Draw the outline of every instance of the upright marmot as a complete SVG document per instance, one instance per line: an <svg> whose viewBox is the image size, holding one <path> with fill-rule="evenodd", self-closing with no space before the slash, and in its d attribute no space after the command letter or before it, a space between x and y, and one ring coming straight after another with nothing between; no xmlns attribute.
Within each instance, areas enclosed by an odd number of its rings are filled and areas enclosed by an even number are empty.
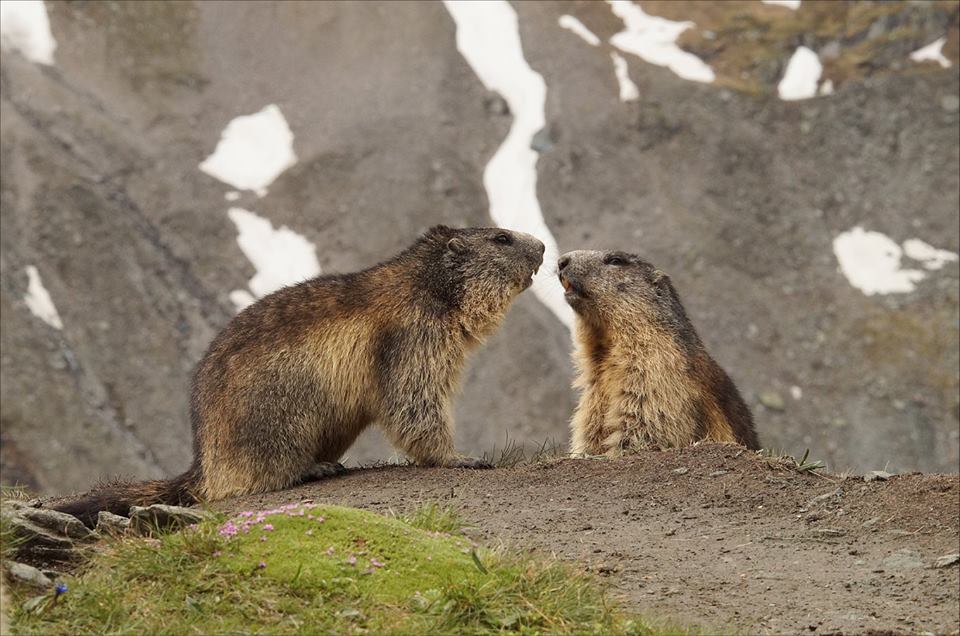
<svg viewBox="0 0 960 636"><path fill-rule="evenodd" d="M513 298L529 286L542 261L545 246L531 235L494 228L453 229L437 225L395 258L358 273L322 276L279 290L237 314L214 340L194 372L190 411L194 438L194 461L189 471L173 479L103 486L82 499L57 507L92 525L99 509L126 515L130 506L157 503L183 504L280 489L343 469L336 462L368 425L377 421L395 445L423 466L488 467L485 462L458 454L454 448L451 403L466 354L497 327Z"/></svg>
<svg viewBox="0 0 960 636"><path fill-rule="evenodd" d="M564 254L557 264L566 299L576 313L576 362L580 372L575 385L584 391L572 420L571 453L614 456L629 448L680 447L701 440L737 442L753 449L759 448L751 414L731 379L708 354L690 321L668 276L637 256L618 252L577 251Z"/></svg>

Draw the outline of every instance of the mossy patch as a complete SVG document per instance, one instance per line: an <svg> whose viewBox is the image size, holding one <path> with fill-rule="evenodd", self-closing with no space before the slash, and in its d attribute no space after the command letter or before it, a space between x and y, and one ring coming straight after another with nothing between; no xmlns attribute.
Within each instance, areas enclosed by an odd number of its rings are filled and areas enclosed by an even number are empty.
<svg viewBox="0 0 960 636"><path fill-rule="evenodd" d="M597 580L566 565L475 547L468 538L436 530L424 530L404 521L344 507L298 504L260 513L248 512L229 520L222 519L157 539L129 538L107 541L79 575L65 579L69 591L54 600L52 593L32 610L19 609L15 617L15 634L173 634L278 633L397 634L585 633L606 634L661 633L615 607ZM455 517L434 508L414 517L414 522L427 527L457 528Z"/></svg>
<svg viewBox="0 0 960 636"><path fill-rule="evenodd" d="M936 62L914 63L908 55L942 35L948 39L942 53L954 64L958 64L958 21L960 6L955 0L938 0L930 2L803 2L796 11L751 0L716 2L703 2L696 0L647 0L641 4L648 13L674 20L692 20L697 25L681 34L678 44L707 62L717 75L717 85L753 94L773 94L791 56L800 44L819 53L823 67L823 80L830 79L834 86L876 75L920 73L941 70Z"/></svg>

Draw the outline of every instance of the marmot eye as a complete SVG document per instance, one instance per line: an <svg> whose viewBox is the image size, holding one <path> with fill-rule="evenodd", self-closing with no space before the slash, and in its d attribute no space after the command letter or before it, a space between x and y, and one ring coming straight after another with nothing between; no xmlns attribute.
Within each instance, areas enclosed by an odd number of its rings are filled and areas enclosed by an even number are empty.
<svg viewBox="0 0 960 636"><path fill-rule="evenodd" d="M615 256L609 256L604 259L604 263L608 265L624 265L628 263L623 257Z"/></svg>
<svg viewBox="0 0 960 636"><path fill-rule="evenodd" d="M504 233L500 233L494 237L494 241L500 244L507 245L511 244L513 241L512 237L508 234Z"/></svg>

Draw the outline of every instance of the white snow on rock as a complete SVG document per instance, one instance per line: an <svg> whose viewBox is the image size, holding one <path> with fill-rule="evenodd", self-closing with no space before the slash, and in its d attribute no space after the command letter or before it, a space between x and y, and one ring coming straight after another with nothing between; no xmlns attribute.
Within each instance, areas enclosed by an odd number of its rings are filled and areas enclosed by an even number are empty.
<svg viewBox="0 0 960 636"><path fill-rule="evenodd" d="M689 21L678 22L646 14L640 7L629 0L607 0L614 14L623 20L625 29L611 37L610 42L622 51L636 55L649 63L668 68L680 77L688 80L709 83L714 81L715 75L711 68L698 57L681 49L676 43L677 38L686 30L696 25Z"/></svg>
<svg viewBox="0 0 960 636"><path fill-rule="evenodd" d="M799 46L788 63L783 77L778 86L778 94L782 100L798 100L810 98L817 95L818 84L822 71L822 65L817 54L807 47Z"/></svg>
<svg viewBox="0 0 960 636"><path fill-rule="evenodd" d="M28 288L24 300L31 313L55 329L61 330L63 326L61 319L50 295L42 283L37 267L31 265L26 267L26 271L28 278Z"/></svg>
<svg viewBox="0 0 960 636"><path fill-rule="evenodd" d="M0 44L3 50L17 51L30 61L51 66L54 62L54 52L57 46L52 34L46 8L42 0L3 0L0 4Z"/></svg>
<svg viewBox="0 0 960 636"><path fill-rule="evenodd" d="M199 165L200 170L238 189L255 191L260 196L265 195L268 187L282 172L296 163L297 158L293 150L293 135L281 111L274 103L254 114L236 117L225 128L214 152Z"/></svg>
<svg viewBox="0 0 960 636"><path fill-rule="evenodd" d="M950 60L943 55L942 49L946 42L946 37L941 37L930 44L915 51L910 54L910 59L915 62L934 61L938 63L944 68L949 68L951 64Z"/></svg>
<svg viewBox="0 0 960 636"><path fill-rule="evenodd" d="M894 241L880 232L866 231L858 226L837 236L833 242L833 248L842 272L851 284L867 295L911 292L928 274L922 270L901 268L901 260L905 252L909 258L920 261L925 269L934 270L941 268L946 262L958 260L957 254L944 250L938 250L918 239L906 240L903 249Z"/></svg>
<svg viewBox="0 0 960 636"><path fill-rule="evenodd" d="M592 46L598 46L600 43L600 38L591 31L579 20L573 16L565 14L559 17L558 22L559 26L569 30L580 37L586 42Z"/></svg>
<svg viewBox="0 0 960 636"><path fill-rule="evenodd" d="M244 254L258 271L249 281L249 290L234 290L229 296L239 311L255 301L281 288L319 275L321 270L316 254L316 248L308 239L285 226L275 229L269 220L242 208L234 207L229 209L228 215L237 227L238 233L237 241Z"/></svg>
<svg viewBox="0 0 960 636"><path fill-rule="evenodd" d="M639 89L629 76L627 63L625 59L615 52L611 52L611 57L613 62L615 74L619 85L619 95L620 101L626 102L635 100L639 98Z"/></svg>
<svg viewBox="0 0 960 636"><path fill-rule="evenodd" d="M773 5L785 7L794 10L798 10L801 4L801 0L762 0L763 4Z"/></svg>
<svg viewBox="0 0 960 636"><path fill-rule="evenodd" d="M498 92L507 102L514 118L508 135L486 167L483 180L490 204L490 216L498 226L532 234L545 243L544 266L534 280L532 291L569 329L573 323L573 312L564 300L563 291L556 279L553 265L558 257L557 244L544 220L536 192L538 153L530 147L535 134L544 128L546 88L543 78L530 67L524 57L519 34L517 14L507 0L443 0L456 25L456 40L458 50L487 89Z"/></svg>
<svg viewBox="0 0 960 636"><path fill-rule="evenodd" d="M945 250L941 250L934 247L919 239L908 239L903 244L903 248L906 256L914 260L921 261L924 268L932 271L941 269L946 263L958 260L958 254Z"/></svg>

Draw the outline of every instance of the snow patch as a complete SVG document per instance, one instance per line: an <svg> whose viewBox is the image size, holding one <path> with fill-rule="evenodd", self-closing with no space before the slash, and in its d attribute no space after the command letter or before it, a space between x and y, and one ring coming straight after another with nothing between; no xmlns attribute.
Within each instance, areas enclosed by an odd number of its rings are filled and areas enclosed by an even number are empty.
<svg viewBox="0 0 960 636"><path fill-rule="evenodd" d="M801 0L762 0L763 4L773 5L785 7L794 10L798 10L801 4Z"/></svg>
<svg viewBox="0 0 960 636"><path fill-rule="evenodd" d="M639 89L629 76L627 63L625 59L615 52L611 52L611 57L613 62L615 74L619 85L619 99L624 102L635 100L639 98Z"/></svg>
<svg viewBox="0 0 960 636"><path fill-rule="evenodd" d="M796 385L790 386L790 395L794 400L798 400L802 399L803 393L802 388Z"/></svg>
<svg viewBox="0 0 960 636"><path fill-rule="evenodd" d="M799 46L788 63L783 77L778 86L778 92L781 99L786 100L798 100L810 98L816 96L820 77L822 72L822 65L817 54L812 50L803 46Z"/></svg>
<svg viewBox="0 0 960 636"><path fill-rule="evenodd" d="M28 288L24 300L31 313L55 329L61 330L63 326L61 319L50 295L42 283L37 267L31 265L26 267L26 271L28 278Z"/></svg>
<svg viewBox="0 0 960 636"><path fill-rule="evenodd" d="M592 46L598 46L600 43L600 38L591 31L575 17L570 15L562 15L558 20L559 26L571 31Z"/></svg>
<svg viewBox="0 0 960 636"><path fill-rule="evenodd" d="M46 65L54 65L54 52L57 45L52 35L48 14L42 0L3 0L0 4L0 44L3 50L17 51L30 61Z"/></svg>
<svg viewBox="0 0 960 636"><path fill-rule="evenodd" d="M920 261L925 269L932 271L941 269L946 263L958 260L958 254L945 250L937 249L923 241L919 239L908 239L903 244L903 248L906 256L914 260Z"/></svg>
<svg viewBox="0 0 960 636"><path fill-rule="evenodd" d="M930 44L915 51L910 54L910 59L915 62L934 61L940 64L941 68L949 68L951 64L950 60L943 55L942 49L946 42L946 37L941 37Z"/></svg>
<svg viewBox="0 0 960 636"><path fill-rule="evenodd" d="M275 229L269 220L242 208L234 207L229 209L228 215L237 227L238 233L237 241L244 254L258 271L248 282L249 290L235 290L230 293L230 298L239 311L255 301L281 288L319 275L321 270L316 254L316 247L303 236L285 226Z"/></svg>
<svg viewBox="0 0 960 636"><path fill-rule="evenodd" d="M225 128L214 152L198 166L201 171L238 189L253 190L260 196L264 196L269 185L285 170L295 164L297 159L292 146L294 137L281 111L274 103L254 114L236 117Z"/></svg>
<svg viewBox="0 0 960 636"><path fill-rule="evenodd" d="M517 13L506 0L444 0L444 4L456 24L456 47L487 89L498 92L507 102L514 117L509 133L484 170L483 182L490 202L490 216L498 226L534 235L545 244L544 264L531 287L534 293L569 329L573 324L573 312L564 299L563 292L555 277L551 266L558 256L557 244L544 220L536 192L538 153L530 147L534 137L545 125L546 86L542 77L532 69L525 60L519 34Z"/></svg>
<svg viewBox="0 0 960 636"><path fill-rule="evenodd" d="M668 68L683 79L709 83L715 81L715 75L711 68L699 58L677 46L676 41L679 35L696 24L689 21L678 22L646 14L640 7L629 0L607 0L614 14L624 22L625 29L611 37L610 42L622 51L636 55L649 63Z"/></svg>
<svg viewBox="0 0 960 636"><path fill-rule="evenodd" d="M921 262L926 270L940 269L946 262L958 260L957 254L944 250L938 250L918 239L908 239L902 248L894 241L880 232L866 231L858 226L837 236L833 242L833 248L842 272L851 284L867 295L911 292L928 274L922 270L901 268L901 260L905 252L907 257Z"/></svg>

